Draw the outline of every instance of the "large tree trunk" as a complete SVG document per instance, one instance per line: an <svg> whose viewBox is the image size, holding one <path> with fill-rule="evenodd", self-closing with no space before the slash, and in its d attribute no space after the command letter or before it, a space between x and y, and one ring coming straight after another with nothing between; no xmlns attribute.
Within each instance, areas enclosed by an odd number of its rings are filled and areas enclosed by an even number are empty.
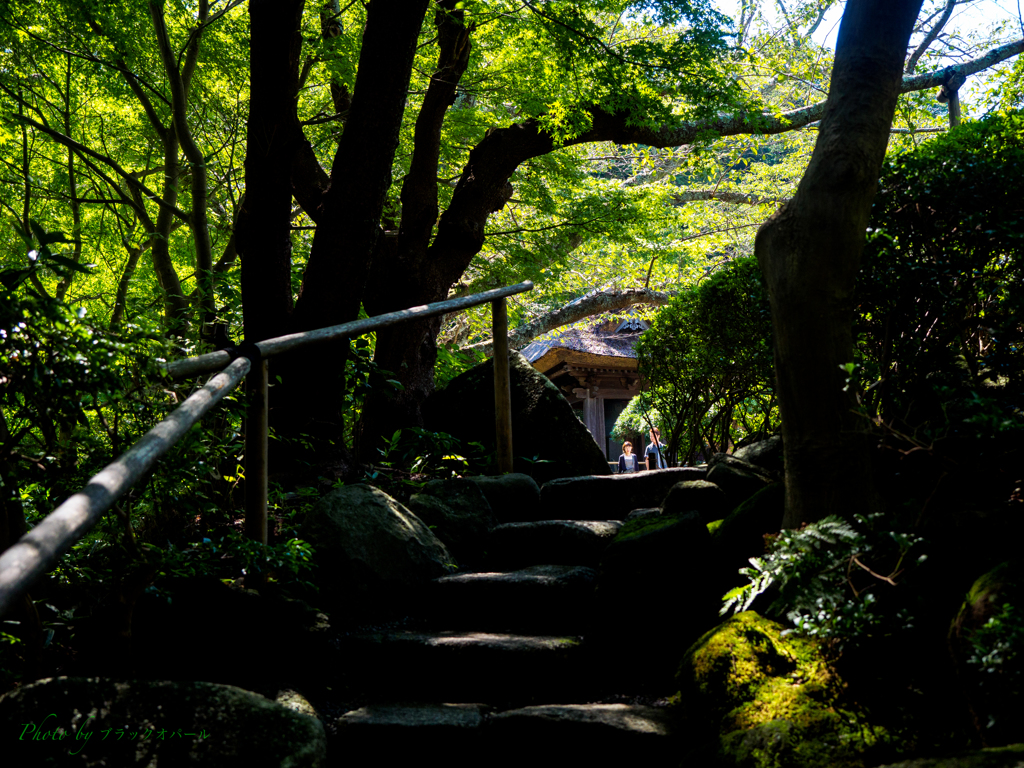
<svg viewBox="0 0 1024 768"><path fill-rule="evenodd" d="M401 191L402 217L397 240L393 247L386 243L378 251L365 301L367 312L375 315L419 305L426 287L430 296L446 297L448 285L424 286L422 270L438 213L437 169L441 146L441 132L446 112L455 100L458 83L468 64L470 48L469 31L455 0L440 0L435 16L439 50L438 65L432 76L415 124L413 157ZM436 357L435 340L442 318L432 318L421 322L409 322L378 331L375 361L382 369L400 374L403 390L392 394L374 392L364 412L363 432L367 439L361 447L364 454L373 455L376 438L402 427L421 424L419 406L433 390L433 370Z"/></svg>
<svg viewBox="0 0 1024 768"><path fill-rule="evenodd" d="M849 0L841 23L828 100L812 159L793 199L761 228L756 239L756 254L768 284L773 320L777 385L783 429L787 496L783 527L795 527L830 514L847 516L876 507L864 426L853 412L852 392L844 391L845 373L839 367L853 360L852 298L870 212L894 114L907 45L922 0Z"/></svg>
<svg viewBox="0 0 1024 768"><path fill-rule="evenodd" d="M416 45L428 0L376 0L369 6L352 103L331 169L331 184L322 199L313 245L296 308L296 320L301 330L313 329L352 320L357 316L374 247L380 232L380 221L386 194L391 185L392 164L398 143Z"/></svg>
<svg viewBox="0 0 1024 768"><path fill-rule="evenodd" d="M302 40L299 32L304 0L251 0L249 4L251 32L251 84L245 167L246 193L236 227L236 245L241 261L241 278L245 340L253 342L287 333L292 307L291 272L291 155L294 143L303 140L295 109Z"/></svg>
<svg viewBox="0 0 1024 768"><path fill-rule="evenodd" d="M312 215L318 225L293 316L295 331L311 330L357 319L366 279L381 230L380 221L392 173L416 46L429 0L375 0L369 5L352 102L331 170L330 184ZM275 423L279 432L340 440L347 342L340 342L281 359L289 374L275 393ZM302 158L295 156L293 170Z"/></svg>

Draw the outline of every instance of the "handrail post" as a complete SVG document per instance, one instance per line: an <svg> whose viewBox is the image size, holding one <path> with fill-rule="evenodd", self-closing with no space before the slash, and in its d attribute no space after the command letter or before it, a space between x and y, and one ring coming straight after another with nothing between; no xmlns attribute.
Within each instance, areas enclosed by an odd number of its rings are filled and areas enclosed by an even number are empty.
<svg viewBox="0 0 1024 768"><path fill-rule="evenodd" d="M513 471L513 460L508 335L508 323L506 301L505 297L492 301L493 350L495 399L495 432L497 452L497 464L499 474L509 473Z"/></svg>
<svg viewBox="0 0 1024 768"><path fill-rule="evenodd" d="M268 361L264 359L254 364L246 379L245 476L245 532L247 537L267 545L268 459ZM246 586L250 588L264 584L265 574L259 574L246 574Z"/></svg>

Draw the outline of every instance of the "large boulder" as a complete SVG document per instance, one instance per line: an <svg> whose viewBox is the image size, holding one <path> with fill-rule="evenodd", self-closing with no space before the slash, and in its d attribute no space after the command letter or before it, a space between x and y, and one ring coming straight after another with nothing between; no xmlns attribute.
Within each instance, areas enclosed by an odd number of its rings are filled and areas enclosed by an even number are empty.
<svg viewBox="0 0 1024 768"><path fill-rule="evenodd" d="M628 521L642 518L658 516L662 514L663 511L661 507L653 507L651 508L644 508L633 510L626 516L625 521ZM709 531L713 530L709 526Z"/></svg>
<svg viewBox="0 0 1024 768"><path fill-rule="evenodd" d="M562 478L545 483L541 489L541 519L566 519L589 520L598 519L621 520L634 510L644 508L660 507L671 489L679 482L705 480L705 470L701 468L685 467L597 477Z"/></svg>
<svg viewBox="0 0 1024 768"><path fill-rule="evenodd" d="M749 444L734 451L733 457L762 468L781 477L784 469L783 441L781 435L776 435Z"/></svg>
<svg viewBox="0 0 1024 768"><path fill-rule="evenodd" d="M704 578L706 587L720 597L736 587L748 584L750 579L740 573L740 569L749 567L751 558L765 555L765 535L779 533L784 508L784 484L780 482L765 487L737 507L722 520L709 524L711 551L709 566ZM777 589L773 587L760 594L752 606L756 611L766 607L777 597Z"/></svg>
<svg viewBox="0 0 1024 768"><path fill-rule="evenodd" d="M424 755L431 753L445 756L445 763L479 764L483 747L483 719L491 707L481 704L443 703L404 703L400 704L370 704L348 712L336 720L336 735L331 744L331 753L345 756L338 760L338 764L371 765L383 763L382 754L386 749L388 765L414 765L424 763Z"/></svg>
<svg viewBox="0 0 1024 768"><path fill-rule="evenodd" d="M453 629L465 628L480 631L533 631L549 633L578 631L592 608L594 590L597 574L592 568L576 565L535 565L521 570L502 572L484 572L455 574L437 579L426 604L427 612L438 625Z"/></svg>
<svg viewBox="0 0 1024 768"><path fill-rule="evenodd" d="M622 704L547 704L488 714L485 723L485 732L494 757L486 761L489 766L514 767L540 763L554 764L556 760L543 760L538 753L538 745L548 744L557 745L561 754L570 755L573 764L601 766L634 765L663 766L672 765L672 721L666 709Z"/></svg>
<svg viewBox="0 0 1024 768"><path fill-rule="evenodd" d="M519 473L511 473L500 476L473 476L465 479L477 485L487 500L499 523L526 522L536 520L540 507L540 487L530 475Z"/></svg>
<svg viewBox="0 0 1024 768"><path fill-rule="evenodd" d="M261 766L313 767L325 765L326 735L320 721L251 692L233 687L203 682L131 681L120 682L104 678L58 678L44 679L16 689L0 698L0 722L5 723L4 765L15 766L188 766L218 768Z"/></svg>
<svg viewBox="0 0 1024 768"><path fill-rule="evenodd" d="M703 577L708 567L709 535L705 524L695 511L681 514L634 519L625 523L602 557L598 578L596 615L589 637L600 650L610 652L635 651L628 664L619 668L654 685L667 685L678 660L678 651L701 634L715 620L719 596L703 588Z"/></svg>
<svg viewBox="0 0 1024 768"><path fill-rule="evenodd" d="M613 665L611 660L595 664L578 635L561 635L472 630L416 631L379 631L347 634L338 640L338 664L346 667L346 694L357 700L381 702L502 702L566 701L571 697L592 696L604 667ZM477 757L477 763L491 764Z"/></svg>
<svg viewBox="0 0 1024 768"><path fill-rule="evenodd" d="M724 491L729 510L733 509L777 478L775 474L757 465L726 454L719 453L712 457L708 465L707 480L717 485Z"/></svg>
<svg viewBox="0 0 1024 768"><path fill-rule="evenodd" d="M488 501L477 484L465 479L455 479L429 481L418 494L413 494L409 501L409 509L426 524L445 545L458 563L468 567L476 566L481 560L488 531L499 524Z"/></svg>
<svg viewBox="0 0 1024 768"><path fill-rule="evenodd" d="M899 738L875 723L855 703L844 699L844 687L815 641L783 633L785 628L750 611L736 615L705 634L687 650L677 675L680 709L697 731L710 736L705 743L691 742L682 763L697 765L741 766L748 768L866 768L896 757L904 750Z"/></svg>
<svg viewBox="0 0 1024 768"><path fill-rule="evenodd" d="M518 352L512 351L509 358L512 414L512 434L515 471L531 475L541 481L553 478L597 474L610 475L608 463L601 449L557 388ZM495 448L494 360L488 360L452 380L445 389L434 393L423 406L424 421L430 430L447 432L465 442L480 442L491 450Z"/></svg>
<svg viewBox="0 0 1024 768"><path fill-rule="evenodd" d="M703 480L693 480L678 483L671 488L661 507L663 514L677 514L689 511L696 511L706 523L722 519L729 513L725 494L716 484Z"/></svg>
<svg viewBox="0 0 1024 768"><path fill-rule="evenodd" d="M722 593L744 581L737 574L738 569L746 567L751 557L761 557L764 553L765 534L775 534L779 532L784 511L785 497L785 485L780 482L764 487L729 513L712 532L712 542L715 553L716 572L725 572L728 576L728 583Z"/></svg>
<svg viewBox="0 0 1024 768"><path fill-rule="evenodd" d="M453 571L452 557L445 546L416 515L383 491L365 484L341 487L327 494L310 510L300 529L300 535L314 546L322 600L354 618L371 609L399 612L416 601L420 591L432 580Z"/></svg>

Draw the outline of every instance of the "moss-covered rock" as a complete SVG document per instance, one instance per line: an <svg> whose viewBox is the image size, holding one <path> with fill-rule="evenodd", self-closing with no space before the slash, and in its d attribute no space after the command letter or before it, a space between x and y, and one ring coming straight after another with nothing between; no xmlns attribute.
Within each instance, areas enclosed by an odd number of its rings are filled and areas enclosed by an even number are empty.
<svg viewBox="0 0 1024 768"><path fill-rule="evenodd" d="M748 579L740 574L740 569L748 567L750 558L765 555L764 535L779 532L784 508L784 487L782 483L775 483L762 489L737 507L726 518L708 524L707 528L711 536L709 566L702 583L719 598L734 588L746 584ZM775 592L761 594L754 606L755 611L769 604Z"/></svg>
<svg viewBox="0 0 1024 768"><path fill-rule="evenodd" d="M493 570L517 570L534 564L573 565L598 566L604 551L617 534L622 524L617 521L586 521L549 520L536 522L513 523L499 526L490 532L487 545L487 567Z"/></svg>
<svg viewBox="0 0 1024 768"><path fill-rule="evenodd" d="M626 649L637 649L628 662L632 672L641 677L641 668L650 674L648 678L669 686L678 660L678 649L697 637L715 621L719 595L705 588L704 577L708 569L709 535L705 524L697 513L692 511L679 515L662 515L631 520L624 524L603 555L598 579L595 630L588 638L616 652Z"/></svg>
<svg viewBox="0 0 1024 768"><path fill-rule="evenodd" d="M712 456L708 465L707 480L719 486L725 494L728 509L733 509L767 485L777 479L774 474L756 465L729 455L719 453Z"/></svg>
<svg viewBox="0 0 1024 768"><path fill-rule="evenodd" d="M729 512L727 505L725 493L716 484L703 480L681 481L671 488L661 506L663 513L668 514L675 514L690 511L696 511L705 522L723 519Z"/></svg>
<svg viewBox="0 0 1024 768"><path fill-rule="evenodd" d="M557 479L544 484L541 489L541 519L603 519L624 520L633 510L660 507L672 488L681 482L705 480L706 471L695 467L678 467L669 469L645 471L600 477L592 476Z"/></svg>
<svg viewBox="0 0 1024 768"><path fill-rule="evenodd" d="M748 563L749 558L764 555L764 535L778 533L784 512L785 492L783 483L775 483L760 490L733 510L713 532L713 545L716 551L716 560L732 573Z"/></svg>
<svg viewBox="0 0 1024 768"><path fill-rule="evenodd" d="M336 610L336 614L354 618L365 613L369 615L388 610L400 613L416 602L420 592L430 581L452 571L452 557L445 546L415 514L383 491L367 485L357 484L335 490L322 497L307 515L301 529L301 536L314 546L321 600Z"/></svg>
<svg viewBox="0 0 1024 768"><path fill-rule="evenodd" d="M477 567L480 563L488 531L497 526L498 522L487 499L478 485L463 478L429 481L419 492L410 497L408 507L419 519L423 521L446 547L459 565L465 567Z"/></svg>
<svg viewBox="0 0 1024 768"><path fill-rule="evenodd" d="M994 747L1019 742L1024 738L1024 723L1019 715L1011 714L1021 708L1021 697L1024 692L1024 649L1020 646L1024 637L1024 570L1019 563L1002 563L975 581L950 629L949 636L950 645L970 707L973 722L983 745Z"/></svg>
<svg viewBox="0 0 1024 768"><path fill-rule="evenodd" d="M736 450L733 455L736 458L758 466L781 477L784 469L783 441L781 435L776 435L749 444Z"/></svg>
<svg viewBox="0 0 1024 768"><path fill-rule="evenodd" d="M687 650L678 673L679 701L682 711L706 721L705 733L715 734L710 743L694 747L691 758L710 764L751 768L861 768L891 759L899 752L900 740L884 728L872 723L860 708L843 698L844 687L815 641L785 634L782 626L750 611L734 616L705 635Z"/></svg>
<svg viewBox="0 0 1024 768"><path fill-rule="evenodd" d="M1024 764L1024 744L1015 744L1004 747L983 750L950 757L916 759L877 767L879 768L1021 768Z"/></svg>
<svg viewBox="0 0 1024 768"><path fill-rule="evenodd" d="M483 494L500 524L516 522L531 522L538 519L540 507L540 487L531 476L520 473L511 473L497 477L479 476L465 478L467 481L476 484Z"/></svg>
<svg viewBox="0 0 1024 768"><path fill-rule="evenodd" d="M313 767L325 764L326 740L323 725L315 718L239 688L202 682L120 681L103 678L60 678L39 680L0 697L0 722L5 723L4 766L179 766L208 767L250 766Z"/></svg>
<svg viewBox="0 0 1024 768"><path fill-rule="evenodd" d="M264 595L225 584L211 575L188 577L162 577L138 599L132 614L131 647L107 666L99 666L97 671L104 676L187 681L198 679L213 683L233 685L271 696L281 688L320 680L325 659L332 655L323 621L327 618L302 602L275 597L268 589ZM246 637L260 647L274 648L281 657L293 660L288 665L270 664L252 664L248 655L238 653L238 637ZM93 664L83 664L79 669L93 671ZM101 642L105 635L97 634L94 641Z"/></svg>

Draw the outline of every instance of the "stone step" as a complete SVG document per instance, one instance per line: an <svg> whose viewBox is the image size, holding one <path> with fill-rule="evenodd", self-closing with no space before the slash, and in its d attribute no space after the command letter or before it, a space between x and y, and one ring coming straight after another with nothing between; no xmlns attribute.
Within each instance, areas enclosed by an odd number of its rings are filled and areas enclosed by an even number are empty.
<svg viewBox="0 0 1024 768"><path fill-rule="evenodd" d="M582 566L560 565L539 565L511 572L485 572L456 574L436 579L431 586L424 615L431 623L453 629L466 628L493 630L526 630L550 632L580 632L591 621L597 573L594 569Z"/></svg>
<svg viewBox="0 0 1024 768"><path fill-rule="evenodd" d="M705 480L707 469L696 467L683 467L607 476L587 476L563 478L546 482L541 489L540 519L591 519L604 517L608 519L623 520L632 510L660 506L675 483L686 481Z"/></svg>
<svg viewBox="0 0 1024 768"><path fill-rule="evenodd" d="M438 632L399 631L353 634L339 639L340 662L337 668L346 686L372 702L401 700L414 701L483 701L510 703L534 703L545 700L586 701L603 678L587 665L590 655L579 637L495 632L446 630Z"/></svg>
<svg viewBox="0 0 1024 768"><path fill-rule="evenodd" d="M671 713L665 709L617 704L570 704L566 705L540 705L493 713L485 718L483 728L488 747L502 756L499 764L506 766L561 764L568 758L575 764L608 766L617 765L675 765L678 761L677 751L673 749Z"/></svg>
<svg viewBox="0 0 1024 768"><path fill-rule="evenodd" d="M539 564L597 566L605 549L621 527L622 522L617 520L546 520L537 522L501 524L490 531L486 540L486 562L489 567L498 570L509 570Z"/></svg>
<svg viewBox="0 0 1024 768"><path fill-rule="evenodd" d="M639 755L643 765L673 764L672 715L666 709L620 704L547 704L505 710L482 704L408 703L370 705L348 712L337 720L337 746L348 758L387 753L389 763L419 760L432 749L440 749L448 761L472 758L472 764L492 766L544 765L588 761L593 765L636 764Z"/></svg>

